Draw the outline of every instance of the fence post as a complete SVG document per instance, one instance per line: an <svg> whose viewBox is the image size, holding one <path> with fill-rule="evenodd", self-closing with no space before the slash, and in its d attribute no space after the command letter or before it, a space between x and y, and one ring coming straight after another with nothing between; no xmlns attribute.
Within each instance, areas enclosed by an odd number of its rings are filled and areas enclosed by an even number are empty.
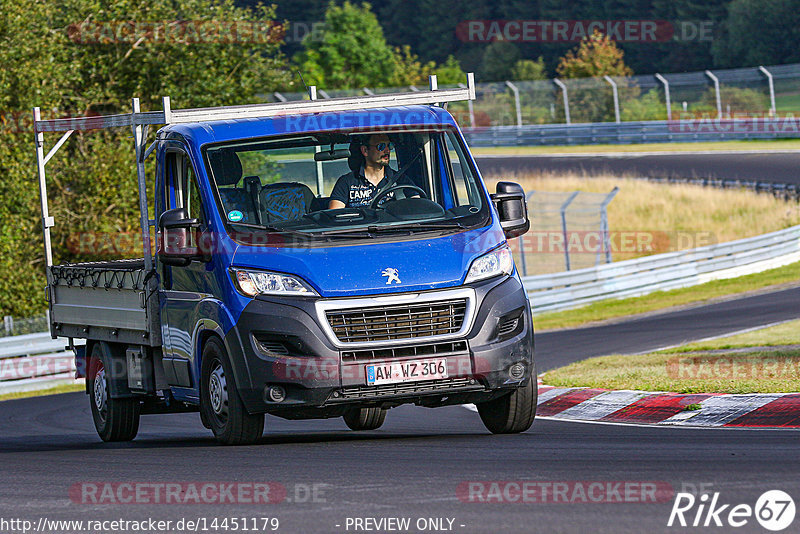
<svg viewBox="0 0 800 534"><path fill-rule="evenodd" d="M558 78L554 78L553 81L557 86L561 88L562 92L565 112L565 118L566 124L571 124L569 106L568 96L567 89L566 85L560 80Z"/></svg>
<svg viewBox="0 0 800 534"><path fill-rule="evenodd" d="M771 117L775 117L776 113L776 108L774 87L773 78L772 74L763 66L758 66L759 69L767 78L769 86L770 100L770 109L769 113Z"/></svg>
<svg viewBox="0 0 800 534"><path fill-rule="evenodd" d="M366 87L362 88L362 90L365 94L369 96L373 96L374 94L374 92L368 88Z"/></svg>
<svg viewBox="0 0 800 534"><path fill-rule="evenodd" d="M612 190L606 197L601 205L601 226L603 234L603 246L605 254L606 263L612 263L610 240L610 231L608 223L607 207L619 191L619 188L615 186ZM596 260L596 266L598 262L599 256Z"/></svg>
<svg viewBox="0 0 800 534"><path fill-rule="evenodd" d="M562 233L564 241L565 265L567 271L571 270L570 267L570 261L568 245L568 238L566 216L566 210L570 204L579 193L579 191L574 191L560 207L560 211L562 227Z"/></svg>
<svg viewBox="0 0 800 534"><path fill-rule="evenodd" d="M505 81L505 84L511 89L514 94L516 114L517 127L522 127L522 120L520 100L518 88L513 83L509 81Z"/></svg>
<svg viewBox="0 0 800 534"><path fill-rule="evenodd" d="M6 334L6 336L10 336L13 330L13 317L11 316L4 316L4 326Z"/></svg>
<svg viewBox="0 0 800 534"><path fill-rule="evenodd" d="M667 120L672 120L671 107L671 101L669 83L665 77L658 73L653 76L664 85L665 96L665 100L667 111Z"/></svg>
<svg viewBox="0 0 800 534"><path fill-rule="evenodd" d="M467 101L468 105L468 111L470 120L470 124L472 128L475 128L475 118L474 113L473 102L471 99ZM457 85L461 88L468 88L467 84L460 83Z"/></svg>
<svg viewBox="0 0 800 534"><path fill-rule="evenodd" d="M716 105L718 114L716 118L720 119L722 118L722 114L721 99L719 81L717 77L709 70L705 70L705 74L711 79L714 84L716 96Z"/></svg>
<svg viewBox="0 0 800 534"><path fill-rule="evenodd" d="M612 88L613 100L615 115L615 122L620 124L620 110L619 103L618 88L616 83L609 75L604 75L603 78L610 84Z"/></svg>
<svg viewBox="0 0 800 534"><path fill-rule="evenodd" d="M278 92L274 92L273 94L278 101L281 102L287 102L288 99L280 93Z"/></svg>

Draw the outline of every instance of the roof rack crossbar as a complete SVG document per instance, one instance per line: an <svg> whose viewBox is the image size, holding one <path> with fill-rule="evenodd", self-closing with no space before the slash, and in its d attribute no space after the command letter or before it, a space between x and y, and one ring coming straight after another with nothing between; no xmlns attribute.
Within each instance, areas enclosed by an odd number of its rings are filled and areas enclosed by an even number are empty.
<svg viewBox="0 0 800 534"><path fill-rule="evenodd" d="M169 99L165 97L163 111L56 119L35 121L34 126L37 133L75 130L79 131L141 125L173 124L238 119L275 117L294 114L349 111L387 107L433 104L475 100L475 85L473 76L470 72L467 76L468 85L464 88L370 95L364 96L334 98L319 100L308 100L179 110L170 108Z"/></svg>

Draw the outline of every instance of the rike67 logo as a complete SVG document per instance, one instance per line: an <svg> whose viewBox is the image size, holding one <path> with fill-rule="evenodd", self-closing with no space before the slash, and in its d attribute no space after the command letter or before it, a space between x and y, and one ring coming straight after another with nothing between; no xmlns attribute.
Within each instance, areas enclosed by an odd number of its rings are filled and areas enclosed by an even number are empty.
<svg viewBox="0 0 800 534"><path fill-rule="evenodd" d="M796 511L794 501L790 495L780 490L771 490L762 494L757 500L754 507L744 503L734 505L720 502L720 492L714 492L713 495L703 494L698 497L690 493L677 493L669 518L667 526L698 527L729 527L738 528L749 524L753 518L765 529L772 531L782 531L793 523Z"/></svg>

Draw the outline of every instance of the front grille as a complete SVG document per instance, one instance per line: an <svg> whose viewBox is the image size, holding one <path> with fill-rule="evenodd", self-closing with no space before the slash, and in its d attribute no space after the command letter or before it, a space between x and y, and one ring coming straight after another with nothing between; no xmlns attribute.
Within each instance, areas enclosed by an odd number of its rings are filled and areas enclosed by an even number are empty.
<svg viewBox="0 0 800 534"><path fill-rule="evenodd" d="M347 343L358 343L395 340L444 335L457 333L463 326L467 304L466 299L452 300L389 306L380 306L356 309L327 311L326 317L338 340Z"/></svg>
<svg viewBox="0 0 800 534"><path fill-rule="evenodd" d="M456 390L469 389L473 390L484 389L474 378L456 378L382 385L376 386L365 386L347 387L342 389L340 400L361 399L369 399L392 396L407 396L419 394L444 393Z"/></svg>
<svg viewBox="0 0 800 534"><path fill-rule="evenodd" d="M369 361L373 360L413 358L440 356L449 356L457 354L468 354L467 341L457 341L423 345L414 345L403 347L360 350L342 352L342 362L348 362Z"/></svg>

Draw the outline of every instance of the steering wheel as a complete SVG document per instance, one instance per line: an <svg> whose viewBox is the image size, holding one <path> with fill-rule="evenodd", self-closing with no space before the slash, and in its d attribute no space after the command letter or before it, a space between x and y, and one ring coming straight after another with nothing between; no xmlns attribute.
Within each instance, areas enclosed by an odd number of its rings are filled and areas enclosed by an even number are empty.
<svg viewBox="0 0 800 534"><path fill-rule="evenodd" d="M382 199L392 192L403 189L407 189L412 190L420 194L422 198L427 199L428 197L424 190L419 187L411 185L405 185L401 184L393 186L381 193L372 200L369 206L371 209L375 209L378 205L381 199Z"/></svg>

